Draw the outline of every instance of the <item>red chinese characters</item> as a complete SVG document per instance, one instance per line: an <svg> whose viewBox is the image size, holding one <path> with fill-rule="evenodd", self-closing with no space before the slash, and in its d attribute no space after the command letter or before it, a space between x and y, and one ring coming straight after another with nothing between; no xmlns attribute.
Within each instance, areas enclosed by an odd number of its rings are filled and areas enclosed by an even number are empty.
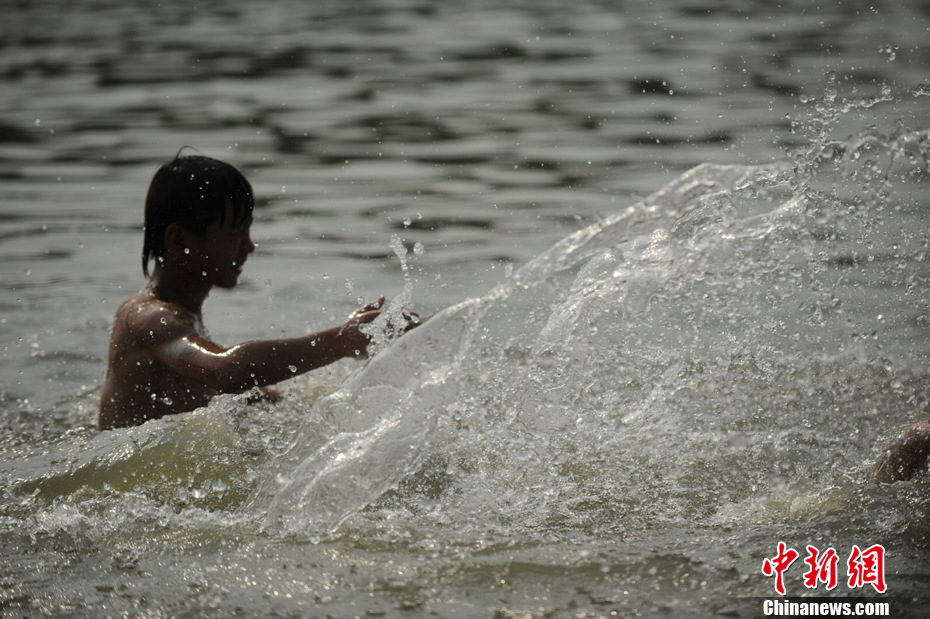
<svg viewBox="0 0 930 619"><path fill-rule="evenodd" d="M850 589L860 588L869 584L879 593L884 593L887 588L884 577L884 558L885 550L883 546L876 544L862 550L854 544L847 562L847 584ZM809 567L803 575L803 585L809 589L816 589L821 582L829 592L838 585L838 572L839 556L834 548L829 548L823 552L813 545L806 545L807 555L803 562ZM776 556L764 559L761 572L767 577L775 576L775 589L781 596L786 594L784 574L800 556L798 552L783 542L779 542Z"/></svg>
<svg viewBox="0 0 930 619"><path fill-rule="evenodd" d="M885 550L883 546L876 544L861 552L858 546L853 545L851 554L847 562L848 570L848 587L857 588L870 584L879 593L883 593L887 590L884 578L884 554Z"/></svg>
<svg viewBox="0 0 930 619"><path fill-rule="evenodd" d="M831 547L821 555L816 547L809 545L806 548L809 554L804 561L809 566L809 570L803 576L805 587L812 589L816 589L819 582L826 583L826 590L833 590L837 585L837 570L838 556L835 550Z"/></svg>
<svg viewBox="0 0 930 619"><path fill-rule="evenodd" d="M773 559L766 558L763 563L762 569L762 573L767 576L775 576L776 580L775 589L781 595L785 595L786 591L784 585L784 573L799 556L798 552L791 548L787 548L785 542L779 542L777 555Z"/></svg>

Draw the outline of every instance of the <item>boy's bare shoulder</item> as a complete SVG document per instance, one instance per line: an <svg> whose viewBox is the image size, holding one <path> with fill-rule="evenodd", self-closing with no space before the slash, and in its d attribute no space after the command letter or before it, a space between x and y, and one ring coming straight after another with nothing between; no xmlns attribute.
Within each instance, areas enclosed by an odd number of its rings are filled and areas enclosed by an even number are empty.
<svg viewBox="0 0 930 619"><path fill-rule="evenodd" d="M129 333L157 340L164 336L177 336L195 331L195 317L191 312L176 304L159 299L147 289L127 298L118 308L115 318L115 326L119 327Z"/></svg>

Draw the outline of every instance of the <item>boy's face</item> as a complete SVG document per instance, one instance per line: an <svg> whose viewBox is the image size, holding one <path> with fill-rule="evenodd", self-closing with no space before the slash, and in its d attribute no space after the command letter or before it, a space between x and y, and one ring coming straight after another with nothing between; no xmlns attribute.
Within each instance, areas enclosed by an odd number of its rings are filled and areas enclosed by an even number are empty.
<svg viewBox="0 0 930 619"><path fill-rule="evenodd" d="M195 268L199 269L202 275L211 285L229 289L236 285L247 257L256 248L250 238L251 218L237 226L233 225L233 209L231 204L227 204L225 216L222 223L216 221L209 225L203 237L197 238L196 256L192 256L195 262Z"/></svg>

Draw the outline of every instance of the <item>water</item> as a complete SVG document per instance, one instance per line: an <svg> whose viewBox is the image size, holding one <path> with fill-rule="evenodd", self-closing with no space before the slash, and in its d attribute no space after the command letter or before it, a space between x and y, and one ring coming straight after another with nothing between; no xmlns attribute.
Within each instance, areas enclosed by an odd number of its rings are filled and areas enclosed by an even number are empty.
<svg viewBox="0 0 930 619"><path fill-rule="evenodd" d="M854 595L888 601L900 616L927 614L927 479L880 488L864 480L867 468L895 431L928 407L928 164L930 156L927 11L914 3L770 4L470 2L248 3L229 0L204 11L188 3L163 2L144 11L114 2L4 4L0 133L0 347L2 609L8 615L589 616L740 616L760 614L762 598L776 595L760 567L778 546L836 548L842 565L853 546L884 545L888 591L803 588L801 560L786 573L789 595ZM364 364L348 362L288 382L282 404L253 406L229 395L194 413L112 433L93 430L111 316L120 300L141 287L141 202L154 168L186 144L244 169L261 197L252 236L260 244L235 292L214 292L205 309L207 326L220 343L303 332L333 324L363 300L383 295L432 318Z"/></svg>

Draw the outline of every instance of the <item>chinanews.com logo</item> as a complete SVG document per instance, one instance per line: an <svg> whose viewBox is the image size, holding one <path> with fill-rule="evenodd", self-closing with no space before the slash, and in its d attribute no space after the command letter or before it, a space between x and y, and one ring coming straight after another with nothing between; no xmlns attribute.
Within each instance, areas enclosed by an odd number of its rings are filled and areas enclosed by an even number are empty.
<svg viewBox="0 0 930 619"><path fill-rule="evenodd" d="M885 579L885 550L883 546L876 544L863 549L854 544L845 561L845 572L840 571L840 556L833 547L822 551L812 545L806 545L806 555L801 564L807 567L799 578L806 590L815 590L822 586L825 591L834 591L842 580L849 590L861 590L869 585L879 594L885 594L887 590ZM779 598L763 600L762 611L764 616L890 616L890 603L864 598L838 598ZM779 541L775 556L765 558L760 569L764 576L774 579L774 589L780 597L789 593L786 584L788 571L802 555L796 550Z"/></svg>

